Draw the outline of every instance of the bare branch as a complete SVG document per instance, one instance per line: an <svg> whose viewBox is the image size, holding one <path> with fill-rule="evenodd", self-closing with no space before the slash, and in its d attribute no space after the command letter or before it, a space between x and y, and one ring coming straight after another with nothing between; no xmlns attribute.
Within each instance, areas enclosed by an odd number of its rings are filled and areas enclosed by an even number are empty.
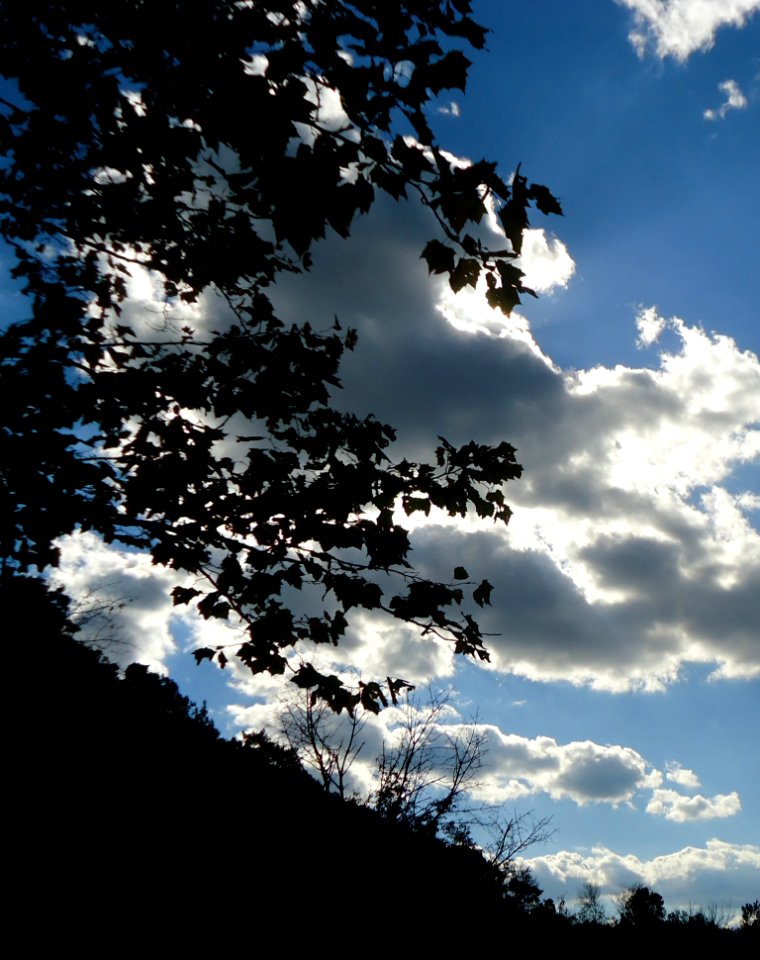
<svg viewBox="0 0 760 960"><path fill-rule="evenodd" d="M533 812L504 814L500 807L470 801L478 785L486 753L487 735L478 723L454 724L445 722L451 692L437 692L428 688L426 705L413 698L396 711L397 722L384 742L375 765L375 787L366 802L383 816L416 830L439 836L450 843L480 849L487 860L508 874L518 856L531 846L548 841L554 833L549 817L533 819ZM304 696L286 702L279 715L280 734L327 790L343 797L349 793L347 774L365 745L360 735L369 718L366 713L339 719L327 705L306 692Z"/></svg>
<svg viewBox="0 0 760 960"><path fill-rule="evenodd" d="M534 820L532 810L519 814L515 810L507 819L499 811L491 810L489 816L481 822L489 835L489 844L483 849L488 860L503 869L527 849L535 845L546 843L557 831L551 827L552 817L546 817Z"/></svg>
<svg viewBox="0 0 760 960"><path fill-rule="evenodd" d="M333 792L344 798L350 795L348 787L348 772L365 743L359 739L367 720L367 716L356 711L345 719L337 717L324 701L314 699L308 691L299 691L299 695L285 704L279 715L279 732L288 745L299 757L306 768L314 772L326 792ZM341 735L337 732L338 725L344 726L348 723L348 733Z"/></svg>

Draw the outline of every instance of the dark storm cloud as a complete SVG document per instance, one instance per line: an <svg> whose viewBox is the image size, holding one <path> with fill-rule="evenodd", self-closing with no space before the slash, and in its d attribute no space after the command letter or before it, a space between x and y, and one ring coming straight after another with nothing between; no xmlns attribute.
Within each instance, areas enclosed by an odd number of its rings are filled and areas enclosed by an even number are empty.
<svg viewBox="0 0 760 960"><path fill-rule="evenodd" d="M515 511L511 534L485 526L466 535L447 526L416 530L413 561L430 574L449 578L455 561L494 583L493 606L482 619L486 630L501 634L490 641L496 666L538 678L564 678L614 689L673 680L683 660L695 657L719 664L728 675L759 668L760 655L753 627L760 617L760 548L740 560L725 554L719 514L691 495L726 476L730 463L757 446L751 425L760 418L760 369L754 357L675 321L683 352L663 359L660 369L602 368L563 374L542 354L518 318L505 321L499 337L500 314L487 313L477 321L492 333L456 330L441 314L447 290L439 278L429 278L419 254L433 226L420 209L380 202L372 216L358 223L350 244L331 239L317 250L313 273L282 282L274 294L284 319L328 328L335 316L360 332L357 350L344 359L336 404L360 414L371 412L397 429L396 457L430 458L439 434L455 443L511 441L525 470L523 479L508 485L507 496Z"/></svg>

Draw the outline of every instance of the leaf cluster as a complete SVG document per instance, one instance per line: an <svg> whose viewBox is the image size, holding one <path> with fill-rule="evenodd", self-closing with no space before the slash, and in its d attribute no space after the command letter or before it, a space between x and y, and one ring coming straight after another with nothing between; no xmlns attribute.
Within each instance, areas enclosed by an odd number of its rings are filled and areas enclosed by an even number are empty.
<svg viewBox="0 0 760 960"><path fill-rule="evenodd" d="M296 643L338 644L353 609L378 610L452 641L457 652L488 659L477 621L466 611L461 569L448 584L430 581L410 567L410 539L397 514L432 510L509 520L502 485L521 474L511 445L456 447L442 439L434 464L392 463L393 429L372 418L340 413L331 406L342 355L356 344L354 331L282 324L267 293L280 274L309 268L311 247L330 230L344 238L379 193L415 197L432 212L445 240L430 241L422 253L431 271L447 275L454 291L486 274L489 302L508 313L526 290L516 264L531 204L546 213L562 212L549 191L517 174L508 185L488 161L459 166L437 145L425 115L431 100L447 89L464 89L469 62L457 44L482 49L486 32L472 19L470 0L406 0L402 2L295 0L242 3L169 0L157 18L144 0L21 3L0 1L0 234L16 256L13 274L23 287L31 315L0 335L0 396L6 419L0 434L0 549L6 573L36 572L57 561L56 538L78 528L152 553L154 561L188 573L194 585L175 589L175 603L195 602L203 617L236 618L248 632L236 655L254 672L283 674ZM357 692L304 663L292 677L338 710L379 709L394 692L370 683ZM135 321L128 288L136 271L149 276L168 322L153 336ZM223 331L206 333L170 321L183 305L210 306L216 299L233 319ZM486 250L475 234L490 202L495 205L510 249ZM309 612L293 598L312 587L323 599ZM488 604L491 586L485 579L471 594L475 605ZM217 647L195 652L224 666L229 654Z"/></svg>

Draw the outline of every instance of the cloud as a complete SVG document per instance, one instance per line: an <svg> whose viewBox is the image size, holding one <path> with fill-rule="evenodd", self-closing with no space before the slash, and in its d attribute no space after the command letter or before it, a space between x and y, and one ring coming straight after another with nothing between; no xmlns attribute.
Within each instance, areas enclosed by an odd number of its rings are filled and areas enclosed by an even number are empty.
<svg viewBox="0 0 760 960"><path fill-rule="evenodd" d="M760 363L728 338L709 335L678 320L666 321L650 309L643 312L653 328L674 332L681 345L659 357L658 369L599 368L562 375L509 333L491 345L489 358L484 357L486 336L473 336L473 368L488 376L488 366L503 361L501 400L483 400L479 438L510 437L526 467L525 477L508 492L516 512L507 531L484 527L454 530L449 525L416 530L415 543L417 562L453 551L470 571L486 571L494 586L493 609L485 614L486 630L502 635L490 641L496 667L541 680L567 679L602 689L659 688L676 678L683 662L714 662L716 676L751 676L760 674L760 650L752 624L760 613L760 540L746 513L754 501L723 486L735 466L756 458L760 449ZM466 411L473 393L488 389L481 381L462 390L455 400Z"/></svg>
<svg viewBox="0 0 760 960"><path fill-rule="evenodd" d="M523 269L525 276L523 281L526 286L540 293L550 293L558 287L565 288L575 273L575 264L566 247L559 238L547 236L546 231L541 229L528 229L524 234L522 254L518 265Z"/></svg>
<svg viewBox="0 0 760 960"><path fill-rule="evenodd" d="M607 803L615 806L630 801L638 791L658 785L662 777L633 749L618 745L601 745L588 740L561 744L549 737L528 738L503 733L493 726L484 726L486 755L482 773L484 782L476 794L491 803L501 803L521 796L543 792L555 799L569 799L582 806L591 803Z"/></svg>
<svg viewBox="0 0 760 960"><path fill-rule="evenodd" d="M438 107L436 112L442 115L446 115L458 118L461 114L461 109L459 104L455 101L448 101L448 102Z"/></svg>
<svg viewBox="0 0 760 960"><path fill-rule="evenodd" d="M592 801L617 803L631 798L636 790L649 785L659 779L659 774L647 772L645 761L639 754L629 748L610 746L603 747L591 742L569 744L564 752L564 768L553 787L555 796L568 796L580 803Z"/></svg>
<svg viewBox="0 0 760 960"><path fill-rule="evenodd" d="M741 806L739 795L735 792L724 795L719 794L709 798L698 795L687 797L669 789L655 789L646 809L647 813L662 816L671 821L682 822L730 817L740 812Z"/></svg>
<svg viewBox="0 0 760 960"><path fill-rule="evenodd" d="M361 613L352 618L352 625L345 642L332 659L348 664L366 678L390 675L402 678L419 685L432 678L445 678L453 675L456 665L452 645L436 637L420 638L419 629L397 621L389 621Z"/></svg>
<svg viewBox="0 0 760 960"><path fill-rule="evenodd" d="M750 844L734 844L711 838L703 847L689 847L648 860L642 860L633 855L619 854L604 847L596 847L588 851L561 851L523 861L535 874L547 895L557 897L566 894L572 897L584 882L589 881L599 885L603 894L614 896L630 885L639 883L656 890L664 897L668 908L687 907L694 904L727 903L740 904L756 897L758 873L760 869L760 847Z"/></svg>
<svg viewBox="0 0 760 960"><path fill-rule="evenodd" d="M704 118L711 121L725 118L726 114L731 110L742 109L746 109L747 105L747 100L736 82L729 79L719 84L718 89L726 95L725 101L717 110L713 109L706 109L703 114Z"/></svg>
<svg viewBox="0 0 760 960"><path fill-rule="evenodd" d="M742 27L750 17L760 9L760 0L721 0L717 3L704 0L615 0L621 5L633 11L635 25L629 34L629 38L638 55L643 58L650 49L661 59L670 56L683 63L693 52L709 50L713 46L717 30L725 26Z"/></svg>
<svg viewBox="0 0 760 960"><path fill-rule="evenodd" d="M667 325L665 319L659 316L655 307L649 307L640 310L636 317L636 326L639 332L637 341L637 345L642 348L646 348L651 346L657 341Z"/></svg>
<svg viewBox="0 0 760 960"><path fill-rule="evenodd" d="M667 331L669 347L654 358L643 352L641 365L562 370L542 349L524 315L507 317L488 309L474 290L453 295L444 282L429 278L419 255L432 227L420 209L380 200L371 218L358 221L350 245L331 239L317 248L312 274L280 281L273 293L284 321L330 326L334 316L358 329L358 345L341 366L344 389L333 392L336 405L360 415L372 413L398 429L395 458L430 459L440 434L454 443L511 441L526 472L505 491L515 512L507 529L471 517L463 521L440 514L403 519L413 527L411 559L423 574L448 579L456 563L494 583L493 607L477 612L488 637L493 669L545 682L566 681L608 691L657 690L676 680L687 663L708 663L715 679L760 677L760 536L750 520L757 492L734 489L733 472L760 459L760 361L729 337L709 333L678 318L665 318L653 307L641 308L635 320L644 349ZM449 645L430 641L389 618L361 613L340 649L369 676L450 677L456 665ZM531 249L556 267L555 284L566 282L571 258L558 242L537 234ZM203 302L204 322L218 326L225 320L219 304L210 298ZM203 624L189 628L202 644ZM154 577L162 572L142 558Z"/></svg>
<svg viewBox="0 0 760 960"><path fill-rule="evenodd" d="M709 799L700 796L685 797L672 790L662 789L663 774L631 747L612 744L602 745L589 740L561 743L549 736L527 737L504 732L493 724L465 723L450 704L441 711L414 697L410 704L363 718L362 746L355 762L354 780L365 785L365 796L370 792L383 745L397 745L410 720L436 744L435 757L429 756L425 765L431 778L445 781L453 743L478 743L479 758L477 782L469 788L474 800L497 806L520 798L543 794L555 800L569 800L580 806L598 804L634 806L644 792L652 792L645 811L675 821L700 820L731 816L740 811L739 794L719 795ZM276 738L281 736L281 717L288 714L298 694L285 682L274 696L254 705L234 704L228 708L238 729L263 729ZM348 718L336 718L329 713L320 720L320 729L332 745L347 737ZM238 690L249 693L251 689L243 677Z"/></svg>
<svg viewBox="0 0 760 960"><path fill-rule="evenodd" d="M750 519L755 493L731 488L733 471L760 458L760 360L729 337L713 334L644 306L634 319L643 349L667 332L669 347L654 357L642 353L642 364L562 371L542 349L524 315L504 316L488 308L475 290L453 294L445 283L429 276L420 255L431 227L421 210L380 200L371 218L358 221L350 244L330 240L319 247L311 275L281 280L274 293L283 320L330 324L334 315L358 329L358 345L340 368L344 389L334 392L335 405L360 415L372 413L397 428L395 458L430 459L440 434L454 443L511 441L526 472L506 489L514 513L508 529L474 519L454 520L442 514L402 519L414 528L412 561L427 575L448 579L456 562L494 583L493 606L479 614L497 670L546 682L567 681L609 691L660 690L677 679L686 663L708 663L716 679L760 676L760 537ZM406 661L417 675L449 677L455 664L448 653L399 630L396 622L363 615L347 642L369 673L387 654L402 677ZM555 290L568 278L570 255L540 233L531 249L553 252Z"/></svg>
<svg viewBox="0 0 760 960"><path fill-rule="evenodd" d="M656 806L689 813L669 819L707 819L707 808L713 817L739 812L736 793L709 799L680 797L673 791L661 789L662 775L634 749L618 745L602 745L586 740L563 744L547 736L525 737L505 733L490 724L462 724L456 710L449 703L429 729L436 746L428 772L431 779L445 778L451 742L465 742L472 733L481 745L482 761L471 800L495 804L544 793L555 799L569 799L580 806L594 804L629 805L644 791L651 791L652 800L646 809L648 813L663 814ZM727 843L713 838L703 847L690 847L646 861L631 854L620 854L601 846L588 850L565 850L520 861L532 870L548 896L572 896L585 880L598 884L609 899L627 887L640 882L662 893L670 908L696 903L745 902L752 895L760 866L760 847ZM367 796L375 786L374 773L384 745L397 742L405 725L405 717L424 723L431 711L424 705L389 709L376 716L367 716L357 739L365 745L350 771L349 786L361 796ZM237 721L252 729L278 730L277 705L271 702L230 708ZM349 740L348 717L326 714L325 721L332 743ZM670 776L698 783L695 775L672 760L667 767Z"/></svg>
<svg viewBox="0 0 760 960"><path fill-rule="evenodd" d="M141 662L160 672L167 672L163 660L177 649L171 630L171 622L175 615L170 590L181 580L173 571L153 565L149 556L143 553L107 545L96 534L79 532L59 539L61 563L50 575L53 586L63 588L73 602L74 619L80 627L78 638L102 649L112 661L124 666L132 662Z"/></svg>
<svg viewBox="0 0 760 960"><path fill-rule="evenodd" d="M699 779L693 771L682 767L677 761L666 761L666 779L678 784L689 789L695 789L699 787L700 783Z"/></svg>

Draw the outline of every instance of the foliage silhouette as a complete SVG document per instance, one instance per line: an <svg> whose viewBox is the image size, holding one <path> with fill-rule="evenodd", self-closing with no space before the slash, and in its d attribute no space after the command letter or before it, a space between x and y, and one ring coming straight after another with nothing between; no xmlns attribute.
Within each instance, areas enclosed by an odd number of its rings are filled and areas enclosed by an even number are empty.
<svg viewBox="0 0 760 960"><path fill-rule="evenodd" d="M505 523L510 516L501 486L521 473L512 445L438 444L434 464L390 461L392 427L333 409L341 354L356 343L352 330L318 331L319 316L286 328L274 313L267 291L281 274L309 268L311 246L330 231L347 238L355 217L369 210L377 194L415 198L432 213L439 235L421 251L431 273L446 275L454 291L485 277L488 303L508 313L528 290L516 263L531 206L544 213L562 213L552 193L517 172L508 184L491 161L457 164L438 146L426 118L426 106L445 89L464 89L469 62L459 46L484 47L485 30L472 19L470 0L411 0L390 4L368 0L164 3L159 16L142 0L25 3L0 1L0 232L17 259L12 273L23 286L31 316L1 333L3 428L0 434L0 548L6 577L57 563L56 538L79 528L151 553L155 562L187 572L190 585L175 589L176 603L195 602L203 617L236 618L249 632L236 653L253 672L285 673L291 648L302 640L339 644L354 608L378 611L450 640L459 654L489 658L473 609L488 603L491 585L458 567L449 582L432 582L409 565L410 539L393 510L478 514ZM395 697L395 684L368 683L356 691L304 662L291 678L340 711L361 704L374 711ZM129 297L134 276L148 278L165 321L160 330L148 329ZM505 235L502 249L486 249L478 232L488 203L494 206ZM223 305L229 322L220 330L211 330L203 319ZM208 648L196 656L228 662L224 648ZM302 596L308 585L317 585L322 602Z"/></svg>
<svg viewBox="0 0 760 960"><path fill-rule="evenodd" d="M741 921L739 931L742 937L742 940L748 947L756 952L760 941L760 900L754 900L754 901L743 904L741 908Z"/></svg>
<svg viewBox="0 0 760 960"><path fill-rule="evenodd" d="M512 906L522 912L530 912L536 909L540 903L542 891L529 867L512 866L508 871L508 877L506 885L507 896Z"/></svg>
<svg viewBox="0 0 760 960"><path fill-rule="evenodd" d="M665 919L664 901L660 894L642 885L636 885L624 893L621 899L619 921L621 925L645 928L662 923Z"/></svg>
<svg viewBox="0 0 760 960"><path fill-rule="evenodd" d="M601 890L598 885L588 880L582 884L577 899L579 905L576 915L578 922L596 924L604 924L607 920L606 908L601 897Z"/></svg>
<svg viewBox="0 0 760 960"><path fill-rule="evenodd" d="M741 912L741 922L742 928L747 930L752 929L760 935L760 900L746 903L742 905Z"/></svg>

